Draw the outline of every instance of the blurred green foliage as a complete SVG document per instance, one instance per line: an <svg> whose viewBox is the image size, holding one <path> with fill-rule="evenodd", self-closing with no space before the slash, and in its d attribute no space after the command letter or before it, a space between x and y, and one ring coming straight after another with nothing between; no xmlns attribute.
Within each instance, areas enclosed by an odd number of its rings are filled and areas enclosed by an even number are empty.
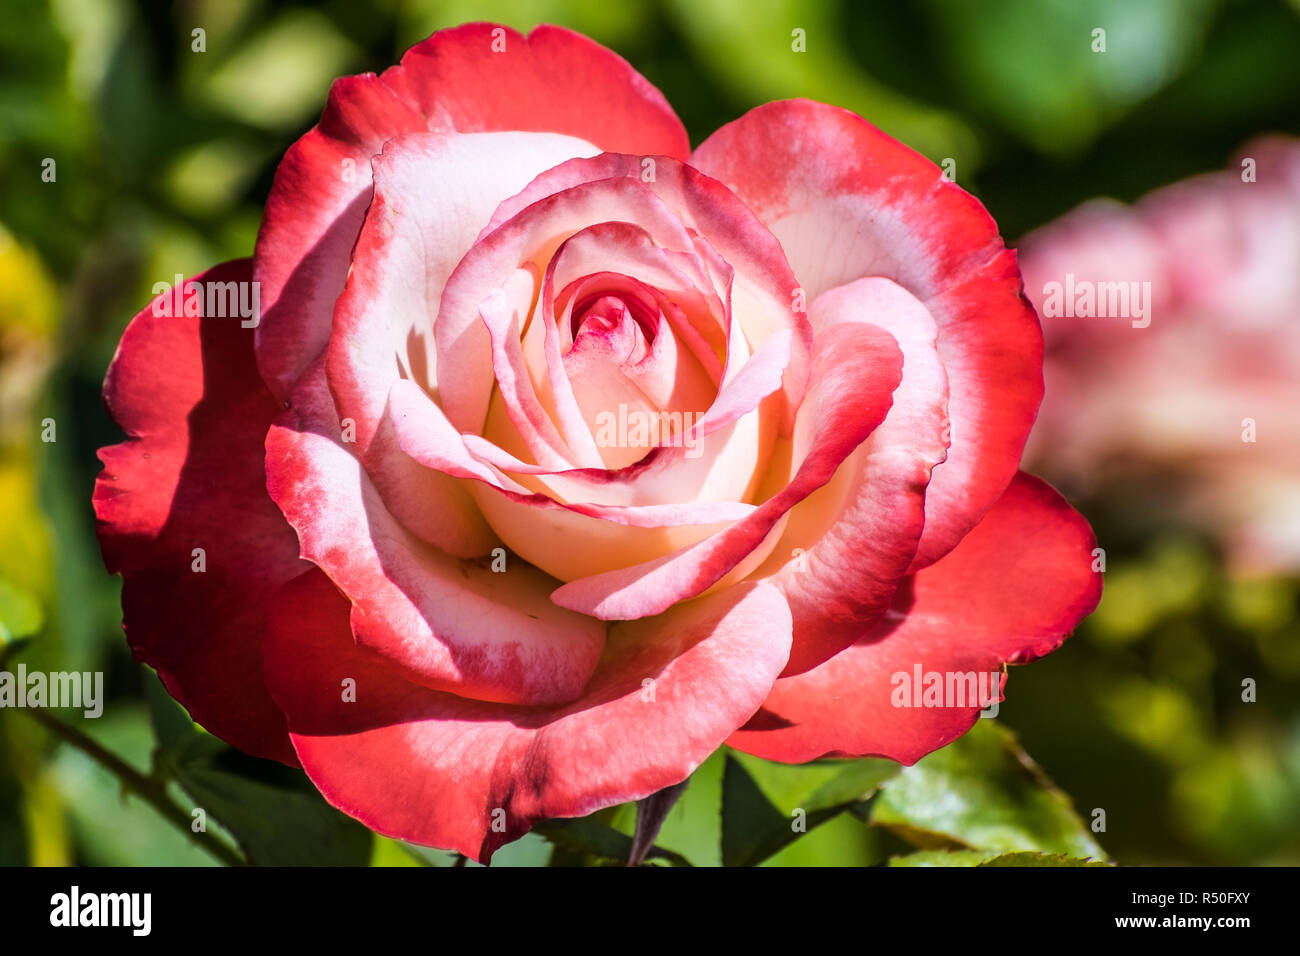
<svg viewBox="0 0 1300 956"><path fill-rule="evenodd" d="M982 199L1011 239L1097 194L1132 199L1158 185L1220 166L1238 144L1263 130L1300 131L1300 4L1268 0L920 0L916 3L772 0L534 0L326 0L315 5L269 0L8 0L0 26L0 657L21 654L29 667L105 671L109 707L86 731L144 774L163 770L196 801L212 805L218 839L258 861L455 865L455 856L368 836L288 779L224 749L160 700L121 637L117 582L101 569L89 504L98 448L119 438L100 406L100 381L122 330L156 281L249 253L278 156L318 115L332 77L385 67L432 30L475 18L527 29L541 21L565 24L615 48L667 94L695 141L767 99L806 96L849 107L935 160L955 159L958 181ZM1106 501L1077 501L1109 549L1104 604L1059 653L1011 675L1001 716L909 770L874 760L784 768L723 751L702 766L661 832L654 862L802 864L1008 864L1107 856L1125 863L1300 863L1300 630L1296 581L1231 579L1213 544L1178 528L1131 528ZM214 859L78 750L54 742L27 716L0 712L0 863L203 864ZM628 805L530 835L498 853L496 865L607 861L624 851L635 810ZM807 812L810 833L790 844L783 836L793 808ZM286 833L315 857L282 856L276 832ZM1035 765L997 724L1016 728ZM1244 679L1256 682L1258 701L1242 702ZM1106 29L1106 53L1093 52L1095 28ZM48 419L57 424L57 442L40 440ZM1104 810L1105 832L1086 827Z"/></svg>

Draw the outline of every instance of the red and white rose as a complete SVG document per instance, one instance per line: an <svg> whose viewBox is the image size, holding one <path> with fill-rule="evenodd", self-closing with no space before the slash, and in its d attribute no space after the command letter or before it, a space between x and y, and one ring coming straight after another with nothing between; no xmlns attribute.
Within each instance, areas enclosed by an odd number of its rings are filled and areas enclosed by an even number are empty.
<svg viewBox="0 0 1300 956"><path fill-rule="evenodd" d="M777 761L875 753L910 763L968 730L980 706L904 709L891 705L891 676L903 670L986 671L1052 651L1099 599L1089 526L1051 488L1017 470L1042 394L1042 336L1015 261L985 209L929 162L849 112L807 100L769 103L721 129L695 149L662 95L615 54L570 31L543 26L526 36L485 24L435 33L388 71L338 80L319 122L280 162L253 258L216 267L194 283L257 282L263 312L255 328L206 306L201 316L139 314L125 332L104 391L128 441L105 450L95 500L106 564L124 576L124 624L133 647L198 721L237 748L302 767L328 801L380 832L484 858L543 818L578 816L679 783L722 743Z"/></svg>

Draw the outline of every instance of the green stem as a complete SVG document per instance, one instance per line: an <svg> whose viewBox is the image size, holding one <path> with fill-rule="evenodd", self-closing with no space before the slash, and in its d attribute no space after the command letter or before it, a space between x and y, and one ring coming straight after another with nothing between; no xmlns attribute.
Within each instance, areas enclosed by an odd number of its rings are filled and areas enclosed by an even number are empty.
<svg viewBox="0 0 1300 956"><path fill-rule="evenodd" d="M124 788L136 794L194 842L225 864L231 866L243 866L247 863L237 852L207 832L197 832L192 829L190 816L167 796L166 783L145 776L81 731L38 708L23 711L58 738L82 751L118 778Z"/></svg>

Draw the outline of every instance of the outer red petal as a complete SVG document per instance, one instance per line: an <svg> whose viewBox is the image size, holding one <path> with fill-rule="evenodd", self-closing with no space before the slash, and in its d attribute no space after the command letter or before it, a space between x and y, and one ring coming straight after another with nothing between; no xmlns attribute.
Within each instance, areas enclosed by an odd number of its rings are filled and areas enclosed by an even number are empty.
<svg viewBox="0 0 1300 956"><path fill-rule="evenodd" d="M615 627L605 658L580 700L560 708L519 708L468 700L410 684L354 643L348 630L348 604L322 574L312 573L288 585L278 597L266 649L268 682L289 717L292 739L306 772L329 801L378 832L419 843L451 848L486 862L496 848L520 836L541 818L584 816L600 808L641 798L686 778L760 703L784 663L790 640L790 614L779 594L768 585L745 585L677 608L662 617ZM346 702L342 688L347 679L355 681L355 701Z"/></svg>
<svg viewBox="0 0 1300 956"><path fill-rule="evenodd" d="M293 383L312 363L328 342L333 305L347 278L350 255L371 196L370 160L388 140L416 131L483 132L510 130L565 133L587 140L604 150L645 155L666 154L685 159L690 147L684 128L658 90L615 53L574 32L542 25L527 36L490 24L472 24L436 33L407 52L400 64L382 73L341 78L334 85L320 123L289 150L276 173L256 249L256 276L262 285L263 320L257 334L258 364L277 398L287 399Z"/></svg>
<svg viewBox="0 0 1300 956"><path fill-rule="evenodd" d="M896 594L893 607L880 624L855 644L812 671L779 680L760 712L727 744L767 759L797 763L823 756L884 756L909 764L964 734L976 720L979 707L894 707L892 676L901 672L912 676L916 664L925 672L994 672L1005 663L1024 663L1053 651L1100 600L1101 575L1092 570L1096 540L1087 522L1046 483L1020 472L985 519L945 558L913 576Z"/></svg>
<svg viewBox="0 0 1300 956"><path fill-rule="evenodd" d="M765 104L718 131L697 149L691 164L732 187L779 238L810 302L826 290L865 276L889 277L917 297L939 324L938 347L950 380L951 444L946 461L934 469L925 502L926 524L912 569L922 568L948 552L997 500L1014 475L1042 396L1042 334L1036 315L1023 296L1014 254L1005 248L993 220L977 200L946 179L935 165L848 111L803 99Z"/></svg>
<svg viewBox="0 0 1300 956"><path fill-rule="evenodd" d="M251 329L241 328L241 318L154 316L152 304L135 317L124 334L106 378L104 394L110 414L128 434L128 441L99 451L104 468L97 480L93 500L102 552L109 571L123 574L124 627L137 658L154 667L171 693L211 732L246 752L295 764L283 717L263 686L260 643L267 603L280 585L310 567L298 559L298 540L267 494L262 461L264 436L278 407L255 368ZM252 278L249 260L220 265L189 282L247 282ZM192 571L196 547L203 549L206 571Z"/></svg>
<svg viewBox="0 0 1300 956"><path fill-rule="evenodd" d="M662 154L685 160L690 150L687 133L663 95L619 55L586 37L565 28L542 24L525 36L509 28L489 23L476 23L437 32L405 53L400 64L384 72L381 79L427 116L432 128L450 128L464 133L509 130L563 133L590 141L605 151L647 155Z"/></svg>

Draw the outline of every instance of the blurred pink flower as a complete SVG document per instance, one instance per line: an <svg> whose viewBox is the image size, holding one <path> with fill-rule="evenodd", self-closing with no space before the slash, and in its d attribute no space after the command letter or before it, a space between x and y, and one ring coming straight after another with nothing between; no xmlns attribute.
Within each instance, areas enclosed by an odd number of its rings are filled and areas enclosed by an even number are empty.
<svg viewBox="0 0 1300 956"><path fill-rule="evenodd" d="M1026 293L1042 316L1046 345L1046 397L1026 451L1026 466L1074 493L1123 497L1146 480L1158 491L1154 498L1132 497L1144 509L1156 504L1165 516L1213 534L1223 545L1234 568L1244 572L1300 570L1300 141L1269 136L1250 143L1228 169L1160 188L1129 207L1110 200L1093 200L1024 238L1020 255ZM1097 317L1102 309L1064 309L1051 301L1052 283L1061 283L1067 301L1074 289L1097 290L1097 305L1106 297L1097 284L1119 282L1150 290L1138 313Z"/></svg>

